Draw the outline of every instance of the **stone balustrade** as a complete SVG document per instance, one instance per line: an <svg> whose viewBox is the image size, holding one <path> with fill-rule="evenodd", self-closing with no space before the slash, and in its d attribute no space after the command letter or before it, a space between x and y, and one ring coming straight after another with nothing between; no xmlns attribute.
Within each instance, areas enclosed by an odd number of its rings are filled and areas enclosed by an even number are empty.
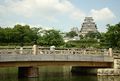
<svg viewBox="0 0 120 81"><path fill-rule="evenodd" d="M26 49L22 50L18 49L0 49L0 54L21 54L20 50L21 51L22 51L23 54L32 54L32 50L30 49Z"/></svg>
<svg viewBox="0 0 120 81"><path fill-rule="evenodd" d="M105 54L104 52L99 50L100 51L93 50L89 50L91 51L87 50L82 50L78 51L72 50L56 50L52 51L48 50L38 50L38 54L77 54L90 55L101 55ZM106 55L108 55L107 51L106 54Z"/></svg>
<svg viewBox="0 0 120 81"><path fill-rule="evenodd" d="M76 54L89 55L109 55L109 52L107 50L101 49L82 49L78 50L74 49L70 49L64 50L65 49L59 50L58 49L56 50L42 49L38 48L40 49L36 49L36 55L37 54L59 54L57 55L62 54ZM0 54L35 54L35 51L34 53L35 48L34 50L32 49L28 48L30 49L0 49Z"/></svg>
<svg viewBox="0 0 120 81"><path fill-rule="evenodd" d="M116 58L120 57L120 50L113 50L113 54L114 58Z"/></svg>

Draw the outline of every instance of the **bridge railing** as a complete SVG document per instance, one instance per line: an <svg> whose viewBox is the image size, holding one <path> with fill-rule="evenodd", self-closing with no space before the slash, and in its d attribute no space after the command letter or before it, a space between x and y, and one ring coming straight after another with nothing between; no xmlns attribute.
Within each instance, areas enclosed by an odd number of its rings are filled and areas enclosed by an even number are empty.
<svg viewBox="0 0 120 81"><path fill-rule="evenodd" d="M120 50L116 49L118 50L113 50L113 56L115 57L119 57L120 59Z"/></svg>
<svg viewBox="0 0 120 81"><path fill-rule="evenodd" d="M56 50L52 51L48 50L38 50L38 53L36 54L76 54L89 55L108 55L108 51L107 50L99 49L91 49L93 50L88 49L90 50L86 49L88 50L84 49L82 50Z"/></svg>
<svg viewBox="0 0 120 81"><path fill-rule="evenodd" d="M0 54L32 54L32 50L30 49L22 49L24 50L16 49L0 49Z"/></svg>
<svg viewBox="0 0 120 81"><path fill-rule="evenodd" d="M21 52L17 49L0 49L0 54L17 54L15 53L19 54Z"/></svg>
<svg viewBox="0 0 120 81"><path fill-rule="evenodd" d="M64 54L75 54L88 55L109 55L109 54L108 50L104 49L78 49L80 50L73 49L69 49L65 50L67 49L63 50L65 49L61 50L54 50L52 51L48 49L37 49L36 55L37 54L57 54L57 55L61 54L59 55ZM21 49L23 50L19 49L0 49L0 54L33 54L33 49Z"/></svg>

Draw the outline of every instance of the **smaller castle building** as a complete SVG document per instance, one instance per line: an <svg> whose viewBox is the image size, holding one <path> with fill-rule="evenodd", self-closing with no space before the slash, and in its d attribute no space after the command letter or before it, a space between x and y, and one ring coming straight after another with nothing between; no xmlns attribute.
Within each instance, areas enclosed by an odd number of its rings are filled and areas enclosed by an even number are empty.
<svg viewBox="0 0 120 81"><path fill-rule="evenodd" d="M79 31L78 27L74 27L70 29L72 30L71 31L77 32L75 33L79 35Z"/></svg>

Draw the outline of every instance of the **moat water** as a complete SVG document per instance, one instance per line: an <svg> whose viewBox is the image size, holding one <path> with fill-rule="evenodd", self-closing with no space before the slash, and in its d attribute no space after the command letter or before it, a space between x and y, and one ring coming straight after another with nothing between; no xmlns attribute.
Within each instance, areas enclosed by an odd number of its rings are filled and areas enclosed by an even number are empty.
<svg viewBox="0 0 120 81"><path fill-rule="evenodd" d="M84 75L72 74L70 71L69 67L60 67L56 66L58 67L48 66L50 67L40 67L39 70L39 77L37 78L18 78L17 69L18 68L12 68L14 67L8 68L0 68L0 81L120 81L120 76L102 76Z"/></svg>

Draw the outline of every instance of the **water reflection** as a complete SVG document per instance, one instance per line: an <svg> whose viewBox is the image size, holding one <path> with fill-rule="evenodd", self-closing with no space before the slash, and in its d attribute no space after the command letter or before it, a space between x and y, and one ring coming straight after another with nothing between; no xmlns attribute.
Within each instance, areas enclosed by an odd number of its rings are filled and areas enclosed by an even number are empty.
<svg viewBox="0 0 120 81"><path fill-rule="evenodd" d="M54 77L55 76L49 77L50 76L47 77L43 78L45 77L33 78L27 78L19 79L19 81L89 81L87 80L92 81L97 81L97 77L95 76L72 76L68 78L65 78L61 76L60 78L60 76Z"/></svg>
<svg viewBox="0 0 120 81"><path fill-rule="evenodd" d="M23 79L19 79L18 81L39 81L39 78L21 78Z"/></svg>
<svg viewBox="0 0 120 81"><path fill-rule="evenodd" d="M0 81L120 81L120 76L88 76L90 75L83 76L76 74L78 75L71 74L70 69L64 68L65 69L58 67L54 67L56 68L50 67L41 67L40 70L39 74L40 73L38 78L25 78L19 79L16 71L12 71L14 70L8 68L4 69L0 69Z"/></svg>
<svg viewBox="0 0 120 81"><path fill-rule="evenodd" d="M98 81L120 81L120 76L98 76Z"/></svg>
<svg viewBox="0 0 120 81"><path fill-rule="evenodd" d="M61 77L59 76L56 77L52 76L53 77L46 76L48 77L43 78L45 77L33 78L25 78L17 80L19 81L120 81L120 76L97 76L99 77L95 76L72 76L68 78ZM11 81L17 81L15 79L13 80L8 80Z"/></svg>

